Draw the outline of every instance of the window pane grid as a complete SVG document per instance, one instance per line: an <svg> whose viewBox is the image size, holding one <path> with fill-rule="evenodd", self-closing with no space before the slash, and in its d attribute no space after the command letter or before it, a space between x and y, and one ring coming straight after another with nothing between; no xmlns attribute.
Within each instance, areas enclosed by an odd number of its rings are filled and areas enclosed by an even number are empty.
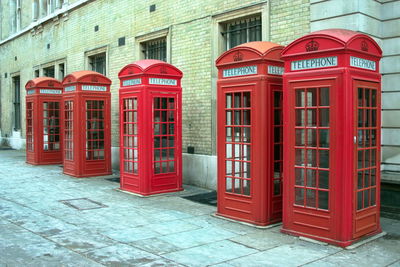
<svg viewBox="0 0 400 267"><path fill-rule="evenodd" d="M226 48L227 50L243 43L254 41L261 41L261 16L239 20L229 23L227 23L226 27L226 31L221 34L226 38Z"/></svg>
<svg viewBox="0 0 400 267"><path fill-rule="evenodd" d="M176 132L175 134L177 113L176 106L176 101L175 97L155 97L153 104L153 158L154 173L157 174L168 173L172 173L176 172Z"/></svg>
<svg viewBox="0 0 400 267"><path fill-rule="evenodd" d="M139 158L138 149L138 117L138 104L137 97L133 97L131 98L127 98L123 100L123 142L124 156L123 163L125 172L137 175L138 173L138 162Z"/></svg>
<svg viewBox="0 0 400 267"><path fill-rule="evenodd" d="M28 151L34 151L34 133L33 114L33 102L27 102L26 111L26 146Z"/></svg>
<svg viewBox="0 0 400 267"><path fill-rule="evenodd" d="M144 44L144 49L145 59L156 59L164 61L166 61L166 38L162 38L157 40L149 41Z"/></svg>
<svg viewBox="0 0 400 267"><path fill-rule="evenodd" d="M65 116L64 121L64 156L66 160L73 160L73 101L65 101L64 108L64 112Z"/></svg>
<svg viewBox="0 0 400 267"><path fill-rule="evenodd" d="M324 210L329 210L329 160L330 156L329 141L329 88L323 87L321 88L304 88L295 90L295 204L309 208Z"/></svg>
<svg viewBox="0 0 400 267"><path fill-rule="evenodd" d="M273 181L273 195L282 195L282 181L283 159L283 138L282 134L283 130L282 109L282 91L273 91L274 96L273 113L274 119L273 117L274 129L273 133L274 147L274 160Z"/></svg>
<svg viewBox="0 0 400 267"><path fill-rule="evenodd" d="M250 92L237 92L235 93L229 93L225 94L226 101L225 116L225 141L226 151L225 170L226 192L250 196L251 172L251 146L250 142L251 134L251 117Z"/></svg>
<svg viewBox="0 0 400 267"><path fill-rule="evenodd" d="M43 151L51 151L60 150L60 102L43 102Z"/></svg>
<svg viewBox="0 0 400 267"><path fill-rule="evenodd" d="M376 205L377 192L376 187L377 161L378 157L377 140L378 131L377 124L377 90L369 88L358 88L357 91L357 167L356 190L356 198L357 202L356 209L359 210L367 208Z"/></svg>
<svg viewBox="0 0 400 267"><path fill-rule="evenodd" d="M86 103L86 156L86 160L100 160L104 159L105 155L104 132L104 100L87 100Z"/></svg>

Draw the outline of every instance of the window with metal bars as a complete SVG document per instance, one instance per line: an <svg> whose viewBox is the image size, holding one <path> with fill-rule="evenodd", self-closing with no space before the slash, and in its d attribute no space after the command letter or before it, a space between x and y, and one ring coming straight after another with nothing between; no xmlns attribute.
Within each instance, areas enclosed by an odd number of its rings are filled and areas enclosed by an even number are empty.
<svg viewBox="0 0 400 267"><path fill-rule="evenodd" d="M222 34L225 40L225 49L228 50L236 46L247 42L256 41L261 41L261 16L255 16L255 17L244 19L240 19L232 22L226 23L224 31Z"/></svg>
<svg viewBox="0 0 400 267"><path fill-rule="evenodd" d="M144 55L145 59L156 59L161 60L166 62L167 60L166 38L162 38L154 40L153 40L142 43L143 51L142 51Z"/></svg>
<svg viewBox="0 0 400 267"><path fill-rule="evenodd" d="M105 53L101 53L94 55L88 57L89 64L90 70L95 71L104 75L106 75L106 53L104 52Z"/></svg>
<svg viewBox="0 0 400 267"><path fill-rule="evenodd" d="M47 77L50 77L55 78L55 67L54 65L52 66L48 66L50 67L43 68L43 75Z"/></svg>
<svg viewBox="0 0 400 267"><path fill-rule="evenodd" d="M12 78L13 82L14 96L14 129L16 130L20 130L21 128L21 112L20 93L20 76L16 76Z"/></svg>

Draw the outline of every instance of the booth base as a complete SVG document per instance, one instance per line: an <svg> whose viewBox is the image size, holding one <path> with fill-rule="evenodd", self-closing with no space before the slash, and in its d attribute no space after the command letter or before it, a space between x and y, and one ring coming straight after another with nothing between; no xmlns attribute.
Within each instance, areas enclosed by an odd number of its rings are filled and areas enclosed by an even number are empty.
<svg viewBox="0 0 400 267"><path fill-rule="evenodd" d="M280 231L285 234L291 235L294 236L303 237L323 242L328 244L337 246L342 247L347 249L351 249L376 239L385 235L386 233L381 231L383 230L379 228L379 229L375 231L358 238L345 241L331 239L329 238L317 236L301 232L299 232L282 228Z"/></svg>
<svg viewBox="0 0 400 267"><path fill-rule="evenodd" d="M212 214L211 215L211 216L228 221L237 223L252 227L260 229L267 229L276 227L282 225L282 222L273 222L269 224L265 225L261 225L255 224L252 222L230 218L220 214L216 213Z"/></svg>
<svg viewBox="0 0 400 267"><path fill-rule="evenodd" d="M64 161L50 162L39 163L35 162L30 162L26 161L27 164L39 166L40 165L53 165L62 164L63 162Z"/></svg>
<svg viewBox="0 0 400 267"><path fill-rule="evenodd" d="M112 174L111 170L110 172L99 173L89 174L80 174L70 173L63 171L63 175L64 174L75 177L76 178L87 178L92 177L103 176L112 175Z"/></svg>
<svg viewBox="0 0 400 267"><path fill-rule="evenodd" d="M126 193L140 197L147 197L158 196L171 193L182 191L185 189L181 188L171 190L159 191L147 193L133 191L122 189L124 188L119 188L115 190L125 193Z"/></svg>
<svg viewBox="0 0 400 267"><path fill-rule="evenodd" d="M267 227L271 225L274 225L281 222L281 220L274 220L267 222L256 222L249 220L228 215L217 212L213 215L215 216L224 219L229 220L234 222L238 222L242 223L256 227L260 227L262 228Z"/></svg>

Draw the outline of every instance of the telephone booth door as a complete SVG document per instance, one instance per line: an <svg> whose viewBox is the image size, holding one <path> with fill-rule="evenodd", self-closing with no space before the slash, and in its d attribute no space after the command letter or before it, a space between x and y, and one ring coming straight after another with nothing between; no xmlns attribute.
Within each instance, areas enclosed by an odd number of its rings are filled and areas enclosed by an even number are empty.
<svg viewBox="0 0 400 267"><path fill-rule="evenodd" d="M181 117L181 89L180 81L182 77L182 72L173 66L162 61L156 60L141 60L124 67L120 72L121 87L119 91L120 105L120 153L121 189L142 195L148 195L178 191L182 190Z"/></svg>
<svg viewBox="0 0 400 267"><path fill-rule="evenodd" d="M285 61L284 88L285 93L284 106L284 174L285 178L284 189L284 208L282 232L309 237L343 247L350 245L361 238L379 233L381 229L379 220L380 206L379 198L380 182L380 87L379 61L383 52L370 36L347 30L331 29L311 33L294 41L283 50L282 57Z"/></svg>
<svg viewBox="0 0 400 267"><path fill-rule="evenodd" d="M27 155L27 163L38 165L51 164L58 164L62 163L62 133L61 129L62 105L62 86L60 82L52 78L43 77L30 80L26 85L27 92L26 103L26 137L27 143L26 147Z"/></svg>
<svg viewBox="0 0 400 267"><path fill-rule="evenodd" d="M227 51L218 58L216 62L219 73L217 85L218 89L217 106L218 198L218 206L217 215L262 226L281 221L282 212L282 81L283 63L279 55L284 47L268 42L251 42L236 47Z"/></svg>
<svg viewBox="0 0 400 267"><path fill-rule="evenodd" d="M112 173L111 166L111 100L110 89L111 81L106 77L96 72L90 71L79 71L68 75L63 79L64 92L63 96L64 112L64 173L76 177L84 177L108 175Z"/></svg>
<svg viewBox="0 0 400 267"><path fill-rule="evenodd" d="M355 148L356 161L355 168L355 193L353 197L355 205L355 222L353 225L353 238L358 238L364 235L377 230L379 226L378 221L375 214L379 214L379 184L377 184L377 172L379 178L380 164L380 151L379 147L380 141L380 118L381 114L380 110L380 83L358 80L353 81L353 88L356 100L355 109L356 124L354 136L356 137Z"/></svg>

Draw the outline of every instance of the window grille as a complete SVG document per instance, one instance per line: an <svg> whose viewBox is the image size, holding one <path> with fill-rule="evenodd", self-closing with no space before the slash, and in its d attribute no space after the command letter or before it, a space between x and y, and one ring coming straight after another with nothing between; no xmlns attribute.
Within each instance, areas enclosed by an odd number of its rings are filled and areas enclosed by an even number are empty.
<svg viewBox="0 0 400 267"><path fill-rule="evenodd" d="M261 41L261 18L262 17L258 16L250 18L237 20L226 24L225 30L227 31L221 33L225 37L226 51L236 46L247 42L256 41Z"/></svg>
<svg viewBox="0 0 400 267"><path fill-rule="evenodd" d="M167 60L166 49L166 38L161 38L163 39L159 39L146 42L143 45L144 50L143 51L146 60L147 59L156 59L160 60L165 61Z"/></svg>

